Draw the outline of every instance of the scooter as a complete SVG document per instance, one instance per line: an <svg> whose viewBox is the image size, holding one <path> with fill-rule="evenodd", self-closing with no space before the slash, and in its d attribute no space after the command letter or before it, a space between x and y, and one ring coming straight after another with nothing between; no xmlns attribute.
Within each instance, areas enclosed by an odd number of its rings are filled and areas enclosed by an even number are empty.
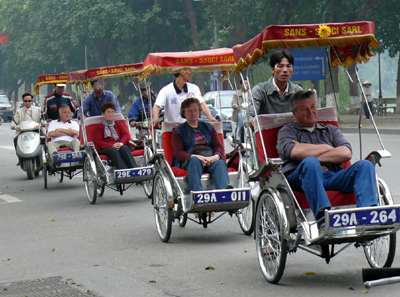
<svg viewBox="0 0 400 297"><path fill-rule="evenodd" d="M23 170L27 172L28 179L34 179L39 173L43 168L43 155L45 151L43 148L46 140L45 135L41 135L40 130L40 124L34 121L24 121L15 126L15 130L20 132L17 136L16 150L16 154L18 157L20 166ZM13 117L9 117L10 120L13 120Z"/></svg>

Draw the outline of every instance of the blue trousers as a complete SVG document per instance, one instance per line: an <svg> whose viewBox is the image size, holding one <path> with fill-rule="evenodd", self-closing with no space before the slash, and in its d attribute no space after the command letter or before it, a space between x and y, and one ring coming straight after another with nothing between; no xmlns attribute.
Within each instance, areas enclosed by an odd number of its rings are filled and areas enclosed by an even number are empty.
<svg viewBox="0 0 400 297"><path fill-rule="evenodd" d="M308 157L301 161L297 168L292 173L287 176L288 181L293 190L301 191L305 193L315 217L320 210L332 207L325 191L331 190L335 190L343 192L355 192L357 207L365 207L377 205L377 189L375 169L372 163L366 160L361 160L355 163L351 166L338 172L324 171L321 169L321 165L317 158L313 157Z"/></svg>
<svg viewBox="0 0 400 297"><path fill-rule="evenodd" d="M202 191L203 187L201 183L201 177L204 172L210 173L213 179L216 189L225 189L229 182L229 178L226 163L221 159L213 163L208 167L204 167L201 161L196 157L190 157L184 164L183 162L182 168L188 170L188 181L190 190L195 191Z"/></svg>

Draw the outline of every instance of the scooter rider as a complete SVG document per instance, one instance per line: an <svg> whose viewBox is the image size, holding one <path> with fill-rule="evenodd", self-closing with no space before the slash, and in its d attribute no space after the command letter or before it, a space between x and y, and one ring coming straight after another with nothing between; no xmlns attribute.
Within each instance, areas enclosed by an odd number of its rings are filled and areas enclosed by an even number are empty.
<svg viewBox="0 0 400 297"><path fill-rule="evenodd" d="M20 125L23 121L27 121L31 120L36 122L40 124L41 122L41 111L40 107L33 105L33 97L34 96L29 93L24 93L22 96L23 103L23 107L16 110L16 112L13 120L15 124L11 124L11 130L15 130L16 125ZM16 131L16 134L14 140L14 147L16 147L18 135L20 134L20 131Z"/></svg>
<svg viewBox="0 0 400 297"><path fill-rule="evenodd" d="M150 106L149 103L151 98L152 103L151 101L153 107L156 99L156 97L152 91L150 91L150 96L149 98L148 94L145 81L140 84L141 97L135 100L135 101L132 105L128 115L129 123L131 127L135 127L136 126L136 122L140 121L144 121L147 117L148 120L150 117L150 109L149 111Z"/></svg>

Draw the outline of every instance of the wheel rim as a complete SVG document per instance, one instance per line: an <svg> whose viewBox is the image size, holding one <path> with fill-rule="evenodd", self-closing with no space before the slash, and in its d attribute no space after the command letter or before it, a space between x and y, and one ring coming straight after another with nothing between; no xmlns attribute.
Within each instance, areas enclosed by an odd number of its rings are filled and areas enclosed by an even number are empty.
<svg viewBox="0 0 400 297"><path fill-rule="evenodd" d="M85 170L84 169L85 175L85 188L89 202L92 204L94 204L96 200L97 196L97 186L95 173L92 168L89 158L85 158L84 164Z"/></svg>
<svg viewBox="0 0 400 297"><path fill-rule="evenodd" d="M249 206L239 210L237 215L239 223L242 230L246 235L251 235L253 231L253 205L252 201L250 201Z"/></svg>
<svg viewBox="0 0 400 297"><path fill-rule="evenodd" d="M237 214L239 224L243 232L247 235L251 235L253 232L253 202L251 196L250 199L249 204L248 206L244 208L239 210ZM238 186L242 188L245 187L249 187L249 184L247 180L247 171L244 166L243 166L241 170L241 174L239 184Z"/></svg>
<svg viewBox="0 0 400 297"><path fill-rule="evenodd" d="M277 283L280 279L283 273L286 260L286 241L282 239L281 220L279 212L272 197L268 194L263 194L257 211L256 224L256 244L257 254L262 272L267 280L272 283Z"/></svg>
<svg viewBox="0 0 400 297"><path fill-rule="evenodd" d="M143 188L145 193L148 198L152 198L153 184L153 180L148 180L143 182Z"/></svg>
<svg viewBox="0 0 400 297"><path fill-rule="evenodd" d="M163 176L159 173L157 173L155 178L154 197L154 207L155 217L157 228L160 238L164 241L168 241L170 235L171 229L171 210L168 204L168 198L167 200L168 195Z"/></svg>
<svg viewBox="0 0 400 297"><path fill-rule="evenodd" d="M369 263L372 268L379 268L388 267L387 265L387 261L390 253L391 239L391 235L387 235L378 238L370 242L369 245L365 246L364 249L365 254Z"/></svg>

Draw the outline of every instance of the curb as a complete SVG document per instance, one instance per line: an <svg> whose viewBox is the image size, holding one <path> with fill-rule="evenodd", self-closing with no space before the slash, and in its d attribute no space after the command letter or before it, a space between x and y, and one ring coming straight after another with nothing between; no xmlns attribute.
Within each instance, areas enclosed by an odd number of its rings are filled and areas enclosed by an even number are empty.
<svg viewBox="0 0 400 297"><path fill-rule="evenodd" d="M379 128L378 126L378 130L380 134L387 134L396 135L400 135L400 129L392 128ZM342 127L341 129L343 133L359 133L359 129L358 128L350 127ZM370 127L366 128L361 128L361 133L370 134L376 134L376 132L374 128Z"/></svg>

